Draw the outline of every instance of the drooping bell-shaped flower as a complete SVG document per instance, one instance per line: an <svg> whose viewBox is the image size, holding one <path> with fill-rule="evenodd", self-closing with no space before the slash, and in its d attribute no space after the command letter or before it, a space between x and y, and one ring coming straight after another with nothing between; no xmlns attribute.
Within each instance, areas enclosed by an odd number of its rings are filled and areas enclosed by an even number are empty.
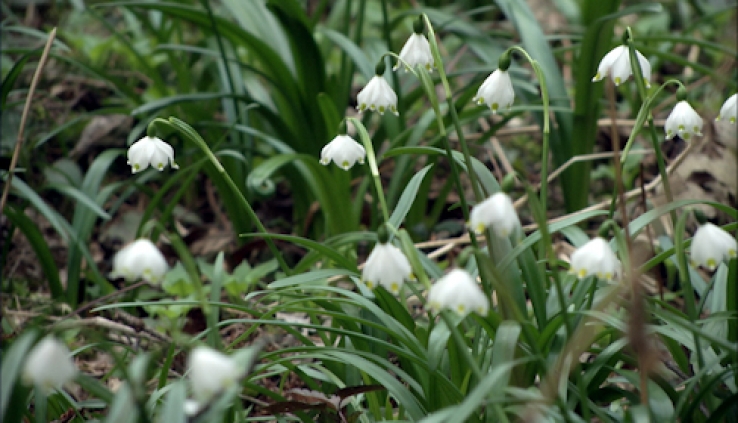
<svg viewBox="0 0 738 423"><path fill-rule="evenodd" d="M481 316L486 316L489 309L489 301L486 296L469 273L462 269L457 268L451 271L440 279L434 284L430 288L427 301L429 308L435 312L439 312L445 309L452 310L463 317L474 311Z"/></svg>
<svg viewBox="0 0 738 423"><path fill-rule="evenodd" d="M593 275L603 280L614 281L620 277L621 271L621 264L607 241L600 237L595 237L577 249L571 256L570 273L574 274L580 279Z"/></svg>
<svg viewBox="0 0 738 423"><path fill-rule="evenodd" d="M134 174L144 170L151 166L162 172L167 163L174 169L180 168L174 161L174 150L171 145L156 137L145 136L131 145L128 150L127 156L128 160L127 164L130 165Z"/></svg>
<svg viewBox="0 0 738 423"><path fill-rule="evenodd" d="M603 58L600 63L596 74L592 80L594 82L599 81L609 75L617 86L624 82L631 76L632 72L629 48L625 45L621 45L608 52ZM636 55L646 87L650 87L651 66L647 59L636 49Z"/></svg>
<svg viewBox="0 0 738 423"><path fill-rule="evenodd" d="M385 69L384 59L380 59L376 67L376 71L375 75L357 95L357 109L361 112L366 110L377 111L382 115L387 111L399 115L397 108L397 95L383 76Z"/></svg>
<svg viewBox="0 0 738 423"><path fill-rule="evenodd" d="M411 67L420 66L425 67L427 71L431 71L435 65L434 61L428 40L423 34L424 25L422 15L414 22L414 33L408 39L401 50L399 56L400 59L393 68L393 71L405 66L406 73Z"/></svg>
<svg viewBox="0 0 738 423"><path fill-rule="evenodd" d="M701 225L697 230L692 240L691 249L691 261L696 266L701 266L712 271L724 260L728 260L737 256L738 252L738 244L735 238L723 229L711 223L708 222Z"/></svg>
<svg viewBox="0 0 738 423"><path fill-rule="evenodd" d="M332 161L344 170L348 170L356 163L363 164L366 154L364 147L349 136L344 133L335 137L331 142L324 146L321 152L321 157L320 161L322 165L327 165Z"/></svg>
<svg viewBox="0 0 738 423"><path fill-rule="evenodd" d="M508 195L503 192L499 192L494 194L482 202L474 206L470 213L469 228L478 233L482 233L486 229L490 227L496 235L503 238L508 236L513 233L514 229L520 225L520 221L511 199Z"/></svg>
<svg viewBox="0 0 738 423"><path fill-rule="evenodd" d="M395 295L399 293L402 286L405 280L409 280L412 276L412 268L407 258L401 250L397 247L388 243L379 241L374 248L368 257L364 266L362 274L362 280L369 289L374 289L380 285Z"/></svg>
<svg viewBox="0 0 738 423"><path fill-rule="evenodd" d="M487 104L494 114L503 109L509 109L513 103L515 95L510 76L506 70L497 69L487 77L478 90L476 96L471 99L480 105Z"/></svg>
<svg viewBox="0 0 738 423"><path fill-rule="evenodd" d="M198 405L202 406L212 400L214 396L231 387L236 386L244 375L245 371L235 359L208 347L202 346L197 346L191 351L188 362L188 373L192 392L194 399ZM190 405L189 405L190 410L198 408Z"/></svg>
<svg viewBox="0 0 738 423"><path fill-rule="evenodd" d="M167 262L160 250L148 239L142 238L129 244L117 252L113 260L113 269L110 275L111 279L121 277L129 281L140 279L146 280L151 283L159 283L169 269Z"/></svg>
<svg viewBox="0 0 738 423"><path fill-rule="evenodd" d="M691 139L693 135L702 136L701 130L703 125L703 120L686 100L682 100L677 103L672 111L666 119L665 126L666 139L671 139L677 135L681 138L687 141Z"/></svg>
<svg viewBox="0 0 738 423"><path fill-rule="evenodd" d="M731 124L735 124L737 118L738 98L738 94L734 94L728 98L721 107L720 112L715 121L728 120Z"/></svg>
<svg viewBox="0 0 738 423"><path fill-rule="evenodd" d="M401 59L393 68L394 71L404 66L406 72L411 68L417 66L421 66L425 68L429 71L432 71L434 64L434 60L430 48L429 42L423 34L413 33L408 39L400 52L399 57Z"/></svg>
<svg viewBox="0 0 738 423"><path fill-rule="evenodd" d="M77 375L77 369L72 359L69 349L62 343L51 335L48 335L36 344L29 353L26 359L23 371L23 377L25 381L38 387L48 394L54 390L59 389L65 384L72 380Z"/></svg>

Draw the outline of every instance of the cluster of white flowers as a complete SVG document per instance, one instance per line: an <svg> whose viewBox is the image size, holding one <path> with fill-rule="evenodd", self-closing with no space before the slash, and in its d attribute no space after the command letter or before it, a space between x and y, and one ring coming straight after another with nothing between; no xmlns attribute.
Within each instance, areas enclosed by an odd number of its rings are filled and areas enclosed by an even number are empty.
<svg viewBox="0 0 738 423"><path fill-rule="evenodd" d="M129 281L142 279L155 284L161 282L169 268L166 260L158 248L148 239L142 238L132 242L117 252L113 260L113 269L110 275L111 279L121 277Z"/></svg>
<svg viewBox="0 0 738 423"><path fill-rule="evenodd" d="M620 262L607 241L600 237L595 237L580 247L571 255L570 272L581 279L590 276L595 276L600 279L610 281L616 281L622 277L622 267ZM738 243L735 238L723 229L709 222L701 225L695 233L691 245L691 262L695 267L700 266L714 272L719 263L738 257Z"/></svg>

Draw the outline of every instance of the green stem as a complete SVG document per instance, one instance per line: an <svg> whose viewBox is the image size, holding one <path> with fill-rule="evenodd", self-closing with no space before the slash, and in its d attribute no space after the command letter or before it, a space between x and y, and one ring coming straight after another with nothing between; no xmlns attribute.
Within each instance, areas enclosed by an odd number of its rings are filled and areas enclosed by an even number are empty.
<svg viewBox="0 0 738 423"><path fill-rule="evenodd" d="M548 167L550 148L550 107L549 94L544 73L537 61L533 60L526 50L518 46L512 46L509 51L517 51L521 53L531 65L538 80L541 91L541 95L543 111L543 129L541 173L540 196L540 204L544 211L547 210Z"/></svg>
<svg viewBox="0 0 738 423"><path fill-rule="evenodd" d="M464 338L461 334L457 326L453 324L453 320L448 315L449 311L441 311L440 316L444 321L457 344L459 352L465 357L467 363L471 369L477 381L482 381L483 375L476 360L471 353Z"/></svg>
<svg viewBox="0 0 738 423"><path fill-rule="evenodd" d="M381 0L382 8L382 12L383 24L382 29L388 51L392 51L392 45L391 30L389 20L389 13L387 4L387 0ZM393 85L396 89L396 93L398 101L398 110L400 110L399 104L402 104L402 90L400 89L399 78L396 72L391 72L392 77ZM392 69L392 64L390 63L389 69Z"/></svg>
<svg viewBox="0 0 738 423"><path fill-rule="evenodd" d="M367 161L374 184L383 217L385 222L389 222L389 212L378 168L376 156L373 147L372 141L364 125L356 118L350 117L346 119L351 122L357 130L360 138L366 150Z"/></svg>
<svg viewBox="0 0 738 423"><path fill-rule="evenodd" d="M659 138L655 129L653 118L650 112L657 97L668 85L676 85L679 87L684 87L680 81L671 79L666 81L655 90L649 97L647 94L636 117L636 121L630 134L622 153L620 161L624 169L627 157L631 149L635 142L636 137L647 120L649 125L652 146L656 155L660 174L664 187L664 191L668 202L672 202L673 198L670 187L666 170L665 160L661 151ZM616 192L614 192L610 210L609 218L612 219L615 211ZM676 221L676 214L674 210L670 210L670 215L673 225ZM636 80L641 82L645 91L645 85L641 76L635 76ZM640 75L640 67L636 66L634 69ZM638 60L633 58L630 60Z"/></svg>
<svg viewBox="0 0 738 423"><path fill-rule="evenodd" d="M651 138L655 154L657 159L657 163L661 177L667 202L669 203L673 202L673 198L666 170L665 160L660 148L659 139L654 126L653 116L650 113L650 108L648 118ZM627 34L627 47L628 45L632 70L638 91L642 101L644 101L648 98L648 94L643 75L636 53L633 41L633 36L631 28L627 26L626 30ZM675 210L671 210L670 215L673 226L677 218ZM624 163L626 157L622 157Z"/></svg>
<svg viewBox="0 0 738 423"><path fill-rule="evenodd" d="M36 419L35 419L37 423L47 423L48 407L48 399L46 393L43 388L37 386L35 389L35 401L34 405L35 409L34 412Z"/></svg>
<svg viewBox="0 0 738 423"><path fill-rule="evenodd" d="M426 23L428 30L428 39L431 47L431 51L435 62L444 91L445 99L447 103L453 124L456 130L462 152L467 168L467 172L477 203L483 201L484 197L474 169L469 149L464 136L453 99L453 96L440 54L433 27L429 18L424 13L423 17ZM451 151L444 123L440 114L440 110L436 110L437 116L442 134L442 138L446 148L448 157L452 165L452 170L454 161ZM458 179L458 185L460 197L461 198L466 220L468 220L468 207L465 203L463 192L463 188L460 183L460 179Z"/></svg>
<svg viewBox="0 0 738 423"><path fill-rule="evenodd" d="M157 124L161 124L172 128L179 132L186 138L193 142L199 148L200 148L223 178L238 200L250 219L254 222L259 232L266 234L268 232L263 225L248 201L204 140L190 125L174 117L171 117L167 120L160 118L155 119L148 125L151 127ZM279 264L282 271L289 275L292 273L279 250L274 243L272 239L268 237L264 239L268 247Z"/></svg>

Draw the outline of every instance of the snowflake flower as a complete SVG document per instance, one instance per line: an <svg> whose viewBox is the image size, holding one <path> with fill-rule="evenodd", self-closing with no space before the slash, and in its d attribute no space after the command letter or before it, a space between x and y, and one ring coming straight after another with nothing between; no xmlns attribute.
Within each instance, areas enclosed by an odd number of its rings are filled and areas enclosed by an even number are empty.
<svg viewBox="0 0 738 423"><path fill-rule="evenodd" d="M363 269L362 276L362 281L371 289L375 289L379 284L395 295L399 293L404 281L411 278L412 270L409 261L400 249L388 243L378 243L374 248L368 257Z"/></svg>
<svg viewBox="0 0 738 423"><path fill-rule="evenodd" d="M217 394L229 388L237 385L244 374L244 370L234 359L211 348L203 346L197 346L191 351L188 362L189 378L193 396L197 404L201 406L209 402ZM187 407L192 410L199 408L191 404Z"/></svg>
<svg viewBox="0 0 738 423"><path fill-rule="evenodd" d="M694 266L703 266L712 272L721 261L736 257L738 249L738 244L735 238L723 229L709 222L700 226L694 235L691 246L691 260Z"/></svg>
<svg viewBox="0 0 738 423"><path fill-rule="evenodd" d="M515 95L510 76L507 70L497 69L489 75L479 88L476 95L472 100L480 105L485 104L489 106L493 113L497 113L501 108L505 109L509 109L513 103Z"/></svg>
<svg viewBox="0 0 738 423"><path fill-rule="evenodd" d="M127 245L116 254L113 260L113 270L110 275L111 279L121 277L129 281L140 279L146 280L151 283L157 283L161 281L169 268L166 260L157 247L149 239L141 238Z"/></svg>
<svg viewBox="0 0 738 423"><path fill-rule="evenodd" d="M363 164L366 153L364 147L348 135L343 134L335 137L331 142L324 146L321 152L321 164L327 165L332 161L344 170L348 170L356 163Z"/></svg>
<svg viewBox="0 0 738 423"><path fill-rule="evenodd" d="M703 125L703 120L691 106L687 101L683 100L677 103L672 111L666 119L665 126L666 139L671 139L677 135L686 140L690 140L693 135L702 136L701 130Z"/></svg>
<svg viewBox="0 0 738 423"><path fill-rule="evenodd" d="M400 115L397 109L397 95L386 80L381 74L376 74L369 82L357 95L357 109L362 112L368 109L373 111L377 111L382 115L388 110L396 115Z"/></svg>
<svg viewBox="0 0 738 423"><path fill-rule="evenodd" d="M486 228L491 227L496 235L503 238L509 236L520 223L519 219L509 195L499 191L474 207L470 213L469 228L478 233L482 233Z"/></svg>
<svg viewBox="0 0 738 423"><path fill-rule="evenodd" d="M130 165L134 174L144 170L150 166L162 171L168 162L173 169L178 169L179 167L174 161L174 151L171 145L156 137L152 137L146 136L137 141L130 146L127 154L128 160L127 164Z"/></svg>
<svg viewBox="0 0 738 423"><path fill-rule="evenodd" d="M610 75L616 86L621 84L631 76L632 72L629 49L626 45L621 45L608 52L603 58L600 63L596 74L592 80L594 82L602 80L606 76ZM636 54L646 87L650 87L651 66L647 59L636 49Z"/></svg>
<svg viewBox="0 0 738 423"><path fill-rule="evenodd" d="M413 33L408 39L401 50L399 56L400 59L393 68L394 71L404 65L406 73L411 68L418 66L426 67L426 70L431 71L435 65L428 40L422 33Z"/></svg>
<svg viewBox="0 0 738 423"><path fill-rule="evenodd" d="M49 334L36 344L27 356L23 373L24 378L27 382L35 385L47 393L50 393L72 380L77 375L77 369L72 359L69 349L62 343Z"/></svg>
<svg viewBox="0 0 738 423"><path fill-rule="evenodd" d="M600 237L595 237L577 249L571 256L570 273L575 274L578 278L582 279L588 276L594 275L601 279L611 281L617 280L620 276L621 270L621 264L607 241Z"/></svg>
<svg viewBox="0 0 738 423"><path fill-rule="evenodd" d="M489 309L489 302L486 296L469 273L462 269L454 269L440 279L430 288L427 301L430 309L437 313L444 309L452 310L464 318L466 316L473 311L482 316L486 316Z"/></svg>
<svg viewBox="0 0 738 423"><path fill-rule="evenodd" d="M716 119L716 121L722 120L727 118L731 124L735 124L737 117L737 113L738 104L737 106L738 98L738 94L734 94L728 98L721 107L720 112Z"/></svg>

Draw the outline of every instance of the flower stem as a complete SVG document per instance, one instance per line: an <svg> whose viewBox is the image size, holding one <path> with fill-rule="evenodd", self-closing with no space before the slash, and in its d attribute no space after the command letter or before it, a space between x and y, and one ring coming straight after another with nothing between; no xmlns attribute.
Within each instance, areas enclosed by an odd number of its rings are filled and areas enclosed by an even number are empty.
<svg viewBox="0 0 738 423"><path fill-rule="evenodd" d="M440 54L433 27L429 18L424 13L423 17L428 29L428 38L432 53L444 91L445 99L447 103L453 124L457 134L472 188L477 202L481 202L484 198L476 173L474 172L473 165L469 149L464 136L453 99L453 96ZM448 157L452 164L452 170L454 160L452 156L448 138L439 109L435 107L442 138L446 148ZM460 197L462 202L466 220L468 220L468 207L465 203L463 191L458 173L456 173Z"/></svg>
<svg viewBox="0 0 738 423"><path fill-rule="evenodd" d="M482 381L483 375L476 360L470 351L464 338L459 331L458 326L454 324L453 319L448 315L449 311L443 311L439 314L450 331L457 345L459 351L465 358L467 363L471 369L477 381Z"/></svg>
<svg viewBox="0 0 738 423"><path fill-rule="evenodd" d="M665 160L661 151L659 143L659 138L656 132L654 124L653 117L650 113L650 106L648 109L648 117L650 133L657 162L667 202L669 203L673 202L673 198L666 170ZM633 36L631 28L626 27L627 39L626 43L629 49L629 52L632 70L641 100L646 102L648 98L648 94L643 77L643 75L633 42ZM670 214L673 226L676 222L676 212L671 209ZM626 157L623 155L623 163ZM634 127L633 133L636 132ZM680 85L682 83L677 81Z"/></svg>
<svg viewBox="0 0 738 423"><path fill-rule="evenodd" d="M176 130L200 148L223 178L231 189L251 220L253 221L260 233L268 234L268 232L261 222L250 204L218 159L201 136L187 123L174 117L171 117L167 120L158 117L150 123L149 127L158 124L162 124L170 127ZM276 246L271 238L265 237L264 239L268 247L279 264L282 271L289 275L292 273L279 250Z"/></svg>
<svg viewBox="0 0 738 423"><path fill-rule="evenodd" d="M373 148L372 140L363 124L356 118L350 117L346 119L351 122L357 130L360 138L365 148L366 152L367 160L372 178L375 186L377 197L384 220L384 222L389 222L389 212L381 180L379 173L376 155Z"/></svg>

